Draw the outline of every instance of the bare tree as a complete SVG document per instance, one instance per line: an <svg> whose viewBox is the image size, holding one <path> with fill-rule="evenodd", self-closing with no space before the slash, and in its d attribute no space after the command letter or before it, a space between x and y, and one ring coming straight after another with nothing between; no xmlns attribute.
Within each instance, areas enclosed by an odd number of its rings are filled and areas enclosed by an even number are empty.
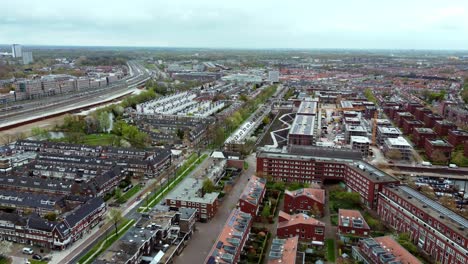
<svg viewBox="0 0 468 264"><path fill-rule="evenodd" d="M6 257L10 256L11 252L10 252L13 246L13 243L5 240L1 241L0 242L0 256L5 257Z"/></svg>
<svg viewBox="0 0 468 264"><path fill-rule="evenodd" d="M118 226L119 224L123 219L122 211L118 209L114 208L109 211L109 216L108 214L109 220L113 223L115 230L116 237L118 234Z"/></svg>

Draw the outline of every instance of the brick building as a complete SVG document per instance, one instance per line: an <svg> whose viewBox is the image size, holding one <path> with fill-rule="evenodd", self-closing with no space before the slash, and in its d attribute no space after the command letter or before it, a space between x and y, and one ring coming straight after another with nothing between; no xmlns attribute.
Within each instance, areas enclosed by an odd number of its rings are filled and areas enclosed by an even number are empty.
<svg viewBox="0 0 468 264"><path fill-rule="evenodd" d="M197 220L199 221L206 222L210 220L214 217L217 212L219 204L218 198L219 194L218 192L215 192L203 194L202 189L203 184L201 180L193 178L188 178L183 181L170 193L166 197L166 204L172 209L177 211L178 209L184 207L197 209Z"/></svg>
<svg viewBox="0 0 468 264"><path fill-rule="evenodd" d="M412 140L416 147L420 148L424 148L426 139L432 140L437 138L437 134L430 128L415 128L413 131L413 136Z"/></svg>
<svg viewBox="0 0 468 264"><path fill-rule="evenodd" d="M425 152L427 157L432 161L437 161L442 162L449 161L451 158L451 154L453 150L453 146L449 143L444 140L440 139L430 140L431 139L426 139L425 144Z"/></svg>
<svg viewBox="0 0 468 264"><path fill-rule="evenodd" d="M445 119L443 117L437 114L429 113L425 113L424 116L424 121L425 127L432 128L434 127L436 121Z"/></svg>
<svg viewBox="0 0 468 264"><path fill-rule="evenodd" d="M407 112L398 112L395 117L394 119L397 126L398 127L402 127L403 125L404 120L414 120L414 116L411 113Z"/></svg>
<svg viewBox="0 0 468 264"><path fill-rule="evenodd" d="M411 120L405 119L403 122L403 133L406 135L411 135L413 132L414 128L420 127L424 127L424 123L422 121L416 120Z"/></svg>
<svg viewBox="0 0 468 264"><path fill-rule="evenodd" d="M430 255L434 262L456 264L461 264L468 263L468 220L429 198L417 191L407 186L386 186L379 195L378 214L383 222L397 231L409 233L412 241L419 249Z"/></svg>
<svg viewBox="0 0 468 264"><path fill-rule="evenodd" d="M268 256L267 264L281 264L286 263L291 264L302 263L296 260L298 253L298 236L289 238L283 239L277 238L273 239L270 252Z"/></svg>
<svg viewBox="0 0 468 264"><path fill-rule="evenodd" d="M284 196L284 206L283 210L288 213L306 213L312 210L318 210L320 214L315 216L317 217L323 215L324 206L325 202L325 191L322 189L308 188L298 189L300 190L290 191L286 190Z"/></svg>
<svg viewBox="0 0 468 264"><path fill-rule="evenodd" d="M447 136L449 131L452 130L456 130L457 128L457 126L453 123L449 121L445 120L436 120L434 126L434 130L440 137L445 136Z"/></svg>
<svg viewBox="0 0 468 264"><path fill-rule="evenodd" d="M430 108L422 107L418 107L420 108L416 108L414 113L415 119L420 121L424 121L424 115L427 113L432 113L432 110L428 109Z"/></svg>
<svg viewBox="0 0 468 264"><path fill-rule="evenodd" d="M338 216L338 233L342 236L364 237L369 236L370 232L370 228L359 211L355 210L339 209Z"/></svg>
<svg viewBox="0 0 468 264"><path fill-rule="evenodd" d="M298 214L290 215L280 210L278 218L277 231L277 236L280 238L285 238L299 236L299 240L304 241L309 241L313 244L322 245L324 244L325 230L325 224L322 222L308 216L304 214Z"/></svg>
<svg viewBox="0 0 468 264"><path fill-rule="evenodd" d="M253 217L257 216L260 205L264 197L266 188L266 179L257 177L255 176L251 176L247 185L240 196L238 203L239 208L242 212L251 214Z"/></svg>
<svg viewBox="0 0 468 264"><path fill-rule="evenodd" d="M315 145L315 136L316 126L315 122L317 117L313 115L296 115L296 116L291 126L288 136L288 144L293 145Z"/></svg>
<svg viewBox="0 0 468 264"><path fill-rule="evenodd" d="M291 147L280 152L263 150L257 153L257 175L261 177L271 176L276 181L309 183L320 182L331 180L335 181L340 180L345 181L347 189L353 191L360 193L363 204L374 209L377 205L377 194L384 185L398 183L398 180L367 163L362 161L359 152L347 150L300 146L300 147Z"/></svg>
<svg viewBox="0 0 468 264"><path fill-rule="evenodd" d="M465 142L468 141L468 133L467 131L459 130L450 130L448 133L448 142L454 146L456 146Z"/></svg>

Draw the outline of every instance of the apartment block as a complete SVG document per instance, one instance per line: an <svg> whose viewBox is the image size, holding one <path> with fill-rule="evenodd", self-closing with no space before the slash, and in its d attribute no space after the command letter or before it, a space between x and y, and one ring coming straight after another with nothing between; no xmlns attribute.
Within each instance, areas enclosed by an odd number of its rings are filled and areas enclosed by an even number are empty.
<svg viewBox="0 0 468 264"><path fill-rule="evenodd" d="M436 120L434 126L434 130L440 137L445 136L447 136L449 131L452 130L456 130L457 128L457 126L453 123L449 121L445 120Z"/></svg>
<svg viewBox="0 0 468 264"><path fill-rule="evenodd" d="M403 133L406 135L411 135L413 132L414 128L420 127L424 127L424 123L422 121L416 120L412 120L404 119L403 124Z"/></svg>
<svg viewBox="0 0 468 264"><path fill-rule="evenodd" d="M298 255L298 248L299 236L289 238L283 239L275 238L273 239L269 255L268 256L267 264L280 264L284 263L293 264L299 264L303 261L297 261Z"/></svg>
<svg viewBox="0 0 468 264"><path fill-rule="evenodd" d="M441 162L448 161L451 159L451 154L453 150L454 147L449 143L442 139L433 139L435 140L426 139L425 144L425 152L427 157L432 161L437 161Z"/></svg>
<svg viewBox="0 0 468 264"><path fill-rule="evenodd" d="M396 138L387 138L384 140L383 149L384 154L388 157L392 159L394 159L411 160L412 156L412 149L413 149L409 142L404 138L403 137L400 137ZM400 154L398 158L394 156L392 156L396 151Z"/></svg>
<svg viewBox="0 0 468 264"><path fill-rule="evenodd" d="M378 214L383 222L394 229L398 232L402 232L409 233L412 242L421 250L430 255L434 262L444 263L463 264L468 262L468 220L419 192L405 185L399 186L386 186L379 195Z"/></svg>
<svg viewBox="0 0 468 264"><path fill-rule="evenodd" d="M424 128L420 127L422 128L414 128L413 132L413 136L412 140L416 147L420 148L424 148L426 140L427 139L432 140L437 138L437 134L430 128Z"/></svg>
<svg viewBox="0 0 468 264"><path fill-rule="evenodd" d="M468 133L467 131L459 130L450 130L448 133L448 141L451 145L456 146L464 143L468 141Z"/></svg>
<svg viewBox="0 0 468 264"><path fill-rule="evenodd" d="M397 138L401 136L402 134L402 133L398 128L392 127L379 127L381 126L377 127L376 138L376 139L379 144L379 145L383 145L385 139L388 138Z"/></svg>
<svg viewBox="0 0 468 264"><path fill-rule="evenodd" d="M352 257L360 263L367 264L377 264L398 263L423 264L420 260L410 253L403 247L391 236L382 236L384 237L369 238L361 239L357 246L352 246Z"/></svg>

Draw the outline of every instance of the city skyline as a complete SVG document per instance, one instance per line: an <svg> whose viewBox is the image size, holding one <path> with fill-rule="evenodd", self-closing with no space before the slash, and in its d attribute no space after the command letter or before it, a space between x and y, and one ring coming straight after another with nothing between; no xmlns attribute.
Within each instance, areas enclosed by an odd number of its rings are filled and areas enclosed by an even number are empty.
<svg viewBox="0 0 468 264"><path fill-rule="evenodd" d="M325 3L313 1L295 1L287 4L277 1L257 1L253 2L241 1L222 3L211 1L178 1L174 3L165 3L136 0L130 5L125 1L115 1L107 3L84 1L78 6L53 0L38 2L26 0L2 4L3 11L0 20L0 32L3 42L30 45L169 47L189 47L249 49L408 49L463 50L468 42L468 20L463 16L468 10L468 2L458 0L447 3L439 1L413 1L409 3L398 1L377 4L372 1L364 0L351 3L337 0ZM28 9L16 8L27 5Z"/></svg>

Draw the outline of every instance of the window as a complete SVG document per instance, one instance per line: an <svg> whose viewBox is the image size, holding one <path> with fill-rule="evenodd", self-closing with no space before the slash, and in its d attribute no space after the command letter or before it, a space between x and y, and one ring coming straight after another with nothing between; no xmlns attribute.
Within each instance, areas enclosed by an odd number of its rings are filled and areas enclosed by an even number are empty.
<svg viewBox="0 0 468 264"><path fill-rule="evenodd" d="M316 228L315 230L315 234L322 235L324 230L322 229L324 228Z"/></svg>

